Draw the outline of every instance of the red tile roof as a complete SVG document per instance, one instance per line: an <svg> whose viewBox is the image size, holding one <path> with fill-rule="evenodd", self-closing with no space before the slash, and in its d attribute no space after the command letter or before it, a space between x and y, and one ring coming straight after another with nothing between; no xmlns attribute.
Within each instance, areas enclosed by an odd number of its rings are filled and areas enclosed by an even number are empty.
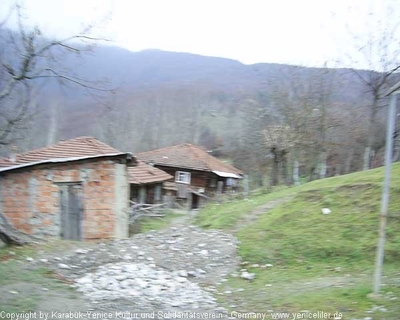
<svg viewBox="0 0 400 320"><path fill-rule="evenodd" d="M8 158L0 158L0 168L13 167L24 165L39 163L43 161L55 159L73 159L85 157L94 157L104 155L112 155L125 154L118 150L92 137L78 137L73 139L62 141L56 144L38 149L15 155L15 161L12 161ZM129 182L135 184L142 184L160 182L172 179L172 176L161 170L153 167L143 162L138 162L136 167L128 167L129 177Z"/></svg>
<svg viewBox="0 0 400 320"><path fill-rule="evenodd" d="M190 169L210 172L215 171L237 174L241 175L242 171L208 154L207 151L200 147L189 144L183 144L135 154L137 158L148 163L153 161L155 165Z"/></svg>
<svg viewBox="0 0 400 320"><path fill-rule="evenodd" d="M169 174L159 169L145 163L146 162L138 161L137 165L133 167L128 167L129 179L129 183L134 184L146 184L166 181L171 179L174 177Z"/></svg>
<svg viewBox="0 0 400 320"><path fill-rule="evenodd" d="M0 158L0 168L3 168L15 165L15 162L12 162L11 160L4 158Z"/></svg>
<svg viewBox="0 0 400 320"><path fill-rule="evenodd" d="M15 155L15 161L5 158L0 159L0 166L3 167L12 166L52 159L67 158L91 156L111 154L121 153L120 151L92 137L78 137L73 139L62 141L56 144L38 149Z"/></svg>

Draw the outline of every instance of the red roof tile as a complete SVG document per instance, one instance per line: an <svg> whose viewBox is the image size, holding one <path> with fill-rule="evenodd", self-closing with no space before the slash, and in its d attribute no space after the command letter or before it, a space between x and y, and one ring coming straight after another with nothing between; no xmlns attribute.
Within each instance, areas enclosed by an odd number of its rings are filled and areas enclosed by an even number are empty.
<svg viewBox="0 0 400 320"><path fill-rule="evenodd" d="M144 184L160 182L166 181L171 179L174 177L169 174L159 169L145 163L141 161L138 161L137 165L133 167L128 167L129 179L129 183L134 184Z"/></svg>
<svg viewBox="0 0 400 320"><path fill-rule="evenodd" d="M91 156L120 153L120 151L92 137L78 137L73 139L62 141L56 144L38 149L15 155L15 161L6 158L0 159L0 167L4 167L35 162L52 159L79 157Z"/></svg>
<svg viewBox="0 0 400 320"><path fill-rule="evenodd" d="M215 171L237 174L242 174L242 171L208 154L203 148L189 144L182 144L174 146L140 153L136 155L137 159L147 162L154 162L154 164L162 166L169 166L179 168L183 168L210 172Z"/></svg>
<svg viewBox="0 0 400 320"><path fill-rule="evenodd" d="M0 158L0 168L3 168L15 165L15 162L12 162L11 160L4 158Z"/></svg>

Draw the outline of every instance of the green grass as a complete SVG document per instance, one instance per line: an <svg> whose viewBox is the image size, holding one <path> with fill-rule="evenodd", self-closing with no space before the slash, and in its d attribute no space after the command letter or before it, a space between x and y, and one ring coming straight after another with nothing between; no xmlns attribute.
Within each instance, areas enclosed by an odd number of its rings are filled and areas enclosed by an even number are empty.
<svg viewBox="0 0 400 320"><path fill-rule="evenodd" d="M380 204L383 181L383 168L320 180L302 185L252 197L248 201L240 200L218 205L211 205L201 211L196 220L197 224L204 227L230 230L255 208L275 199L288 199L267 212L249 224L240 228L236 235L240 241L239 255L250 264L271 264L275 266L267 269L247 267L250 271L256 273L256 278L252 283L233 277L221 285L220 290L232 290L234 294L220 298L228 305L237 303L246 310L262 310L269 309L296 312L300 310L343 311L346 317L368 317L366 311L376 305L384 305L389 311L385 313L374 312L373 319L396 319L400 310L400 219L389 219L385 255L383 296L378 300L372 300L366 296L371 292L378 233ZM389 213L400 213L400 163L393 165ZM321 209L326 207L332 210L331 214L323 215ZM336 281L343 281L342 285L335 286ZM245 290L237 293L238 287ZM338 271L333 270L340 267Z"/></svg>
<svg viewBox="0 0 400 320"><path fill-rule="evenodd" d="M265 203L292 194L292 188L283 188L276 192L262 192L263 190L258 191L256 195L252 196L245 200L241 199L235 199L225 203L212 203L201 210L195 219L195 223L204 228L209 229L228 229L234 226L240 218L242 218L252 210Z"/></svg>
<svg viewBox="0 0 400 320"><path fill-rule="evenodd" d="M367 269L365 265L354 269L345 267L345 272L337 272L327 269L325 264L307 264L307 266L293 265L287 267L275 266L267 270L249 268L249 271L256 273L256 279L251 282L235 277L221 284L218 288L219 293L229 290L234 294L219 296L219 301L230 309L246 312L254 311L261 312L268 310L294 312L298 312L302 310L308 310L314 312L320 311L334 313L339 311L345 315L345 319L355 318L360 319L371 315L366 312L377 306L384 306L388 312L377 312L372 315L374 319L398 319L399 309L400 286L395 284L384 286L380 297L374 299L369 297L372 285L372 271ZM385 275L394 275L398 269L398 265L387 265Z"/></svg>
<svg viewBox="0 0 400 320"><path fill-rule="evenodd" d="M383 168L377 169L314 181L297 187L282 188L272 192L261 190L247 200L238 199L222 204L217 203L211 204L202 209L197 216L195 222L199 225L205 228L220 229L228 229L234 225L244 216L257 207L267 202L292 195L296 195L300 192L309 192L309 197L303 201L326 206L331 205L331 202L341 200L325 197L324 202L313 201L312 194L314 191L319 192L333 192L342 187L346 190L359 187L364 189L370 186L373 188L374 199L366 199L375 209L380 205L381 190L383 182ZM391 187L391 210L400 212L399 206L393 203L394 199L400 192L400 163L393 164Z"/></svg>
<svg viewBox="0 0 400 320"><path fill-rule="evenodd" d="M370 182L362 183L356 180L347 180L348 182L353 181L352 184L341 184L342 180L337 178L331 180L329 185L324 180L324 187L315 188L319 185L315 182L313 188L306 186L299 188L291 200L274 208L267 214L261 216L256 223L246 226L237 234L242 243L240 253L244 259L257 263L271 262L288 264L293 263L297 260L320 261L344 261L354 264L373 260L375 255L378 234L381 186ZM392 262L400 261L400 219L390 219L387 231L386 262ZM390 212L394 212L400 208L400 188L394 185L391 192ZM332 213L327 215L321 214L321 209L325 207L331 209Z"/></svg>

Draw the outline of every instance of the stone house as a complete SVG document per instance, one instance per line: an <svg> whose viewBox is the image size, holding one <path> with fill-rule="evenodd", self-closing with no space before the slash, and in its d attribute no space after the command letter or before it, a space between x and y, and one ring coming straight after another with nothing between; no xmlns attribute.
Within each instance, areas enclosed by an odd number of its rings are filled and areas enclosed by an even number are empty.
<svg viewBox="0 0 400 320"><path fill-rule="evenodd" d="M121 152L91 137L79 137L40 149L12 156L8 159L0 159L0 211L16 229L23 231L29 234L41 237L52 236L75 240L84 240L104 238L124 238L128 236L129 175L128 167L136 164L136 159L129 153Z"/></svg>
<svg viewBox="0 0 400 320"><path fill-rule="evenodd" d="M153 166L166 172L174 177L174 183L166 183L165 189L168 189L168 194L187 205L191 209L198 208L204 200L219 193L232 192L238 190L238 183L243 174L241 170L214 157L201 147L188 144L178 145L136 154L137 159Z"/></svg>

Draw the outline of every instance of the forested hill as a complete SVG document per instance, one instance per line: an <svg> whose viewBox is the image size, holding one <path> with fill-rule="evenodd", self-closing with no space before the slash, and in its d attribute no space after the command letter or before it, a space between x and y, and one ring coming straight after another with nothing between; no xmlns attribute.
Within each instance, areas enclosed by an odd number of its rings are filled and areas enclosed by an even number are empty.
<svg viewBox="0 0 400 320"><path fill-rule="evenodd" d="M279 124L298 129L312 124L313 141L308 140L310 149L323 142L315 142L316 136L325 136L323 143L345 172L359 169L357 163L361 163L362 151L365 146L365 134L368 127L368 105L371 97L358 76L373 74L369 71L358 71L358 75L347 69L312 68L266 63L246 65L234 60L193 54L150 50L135 52L112 46L99 45L88 52L77 55L67 54L56 58L56 67L64 73L88 80L96 87L112 89L112 92L90 92L78 86L67 85L61 87L55 82L41 82L37 89L37 97L32 101L33 113L18 134L21 138L17 144L20 151L35 148L64 139L82 135L94 136L124 151L138 152L185 142L203 145L233 159L239 167L250 166L258 171L268 159L268 152L263 149L262 131L269 126ZM383 145L383 121L377 121L376 151ZM247 158L256 159L256 163L245 164ZM383 113L377 119L383 119ZM8 152L3 148L3 154Z"/></svg>
<svg viewBox="0 0 400 320"><path fill-rule="evenodd" d="M113 84L130 87L136 87L166 85L179 85L203 82L212 84L218 88L230 88L236 85L241 86L246 85L251 86L256 84L256 82L251 69L237 61L221 58L209 57L185 53L169 52L158 50L148 50L137 52L133 52L116 47L103 47L97 47L93 55L82 60L84 67L81 71L86 75L95 75L100 78L106 77L112 80ZM79 62L73 61L74 64Z"/></svg>
<svg viewBox="0 0 400 320"><path fill-rule="evenodd" d="M113 86L124 87L151 87L165 85L171 86L205 84L212 86L214 90L237 89L250 89L263 90L270 81L289 76L293 69L300 73L302 77L309 76L321 71L323 69L300 67L271 63L261 63L246 65L238 61L224 58L204 56L190 53L172 52L152 49L136 52L113 46L99 46L87 55L82 55L78 57L72 56L63 61L65 67L74 70L79 66L79 73L83 78L94 79L108 79ZM353 81L351 85L344 88L344 95L351 95L360 88L356 77L352 76L345 81ZM343 74L346 70L336 69L334 74Z"/></svg>

